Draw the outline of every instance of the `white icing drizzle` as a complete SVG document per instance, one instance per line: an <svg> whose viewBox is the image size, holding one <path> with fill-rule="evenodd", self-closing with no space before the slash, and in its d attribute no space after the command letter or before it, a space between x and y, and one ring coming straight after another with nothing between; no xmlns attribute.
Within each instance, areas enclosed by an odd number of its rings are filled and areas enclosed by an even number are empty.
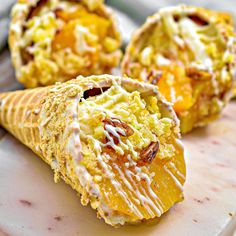
<svg viewBox="0 0 236 236"><path fill-rule="evenodd" d="M184 180L185 180L185 176L178 170L173 162L169 162L168 164L171 168L175 170L175 172L178 176Z"/></svg>
<svg viewBox="0 0 236 236"><path fill-rule="evenodd" d="M200 27L195 24L191 19L182 15L183 11L187 10L188 13L195 13L195 9L185 9L183 5L178 7L169 7L161 9L159 13L163 20L167 33L171 39L173 39L176 44L182 49L186 43L195 55L195 62L192 62L191 65L201 70L209 71L211 74L213 70L213 64L212 60L208 55L204 44L201 40L204 35L198 33ZM173 14L180 14L180 18L179 22L175 22L173 18Z"/></svg>
<svg viewBox="0 0 236 236"><path fill-rule="evenodd" d="M127 167L124 172L124 174L121 170L117 165L117 164L113 163L113 165L118 171L121 177L125 184L132 193L132 194L135 193L136 198L137 196L136 202L140 199L142 203L145 207L150 215L154 217L155 213L160 216L161 215L163 211L161 205L160 207L161 202L158 197L153 190L152 191L151 184L152 180L150 178L147 174L143 172L141 168L136 166L136 161L135 163L129 154L127 158L129 162L129 167L132 166L134 167L134 171L129 170ZM134 176L138 182L142 180L140 179L145 179L147 188L150 195L152 196L153 200L149 197L147 193L143 187L137 185L133 179L132 176ZM139 187L142 191L142 194L139 190ZM152 207L152 211L150 207Z"/></svg>
<svg viewBox="0 0 236 236"><path fill-rule="evenodd" d="M175 90L171 85L170 90L171 102L174 103L177 101L176 98L176 94ZM179 96L178 98L180 98Z"/></svg>
<svg viewBox="0 0 236 236"><path fill-rule="evenodd" d="M223 56L223 60L227 60L227 55L231 54L233 58L233 60L236 60L236 58L234 54L231 53L233 53L235 49L234 50L234 46L236 42L236 38L234 37L230 37L228 40L227 45L227 49L224 54ZM232 67L230 71L231 75L234 80L236 80L236 66L232 66Z"/></svg>
<svg viewBox="0 0 236 236"><path fill-rule="evenodd" d="M73 99L72 107L70 108L69 109L69 113L72 118L72 122L70 125L69 129L73 130L72 131L72 133L68 143L68 150L71 154L74 160L75 161L77 162L81 160L82 158L81 152L82 148L80 140L80 127L78 119L78 104L81 97L82 96L78 95Z"/></svg>
<svg viewBox="0 0 236 236"><path fill-rule="evenodd" d="M138 156L138 152L135 151L133 146L129 140L126 140L126 142L128 146L128 148L134 157L137 158Z"/></svg>
<svg viewBox="0 0 236 236"><path fill-rule="evenodd" d="M132 158L130 154L126 156L128 157L127 158L131 166L136 166L136 163Z"/></svg>
<svg viewBox="0 0 236 236"><path fill-rule="evenodd" d="M109 130L107 131L113 134L111 135L113 135L119 139L120 142L120 137L119 133L123 135L124 137L126 134L126 132L121 128L112 126L112 125L107 124L105 125L106 129L107 130Z"/></svg>
<svg viewBox="0 0 236 236"><path fill-rule="evenodd" d="M1 99L0 112L1 120L3 120L4 115L4 111L3 113L4 110L4 107L6 103L7 99L8 98L3 98L5 99Z"/></svg>
<svg viewBox="0 0 236 236"><path fill-rule="evenodd" d="M103 146L110 146L119 154L124 155L124 150L119 146L115 144L113 138L110 136L109 131L108 133L105 129L104 132L104 133L107 138L108 138L109 142L108 142ZM119 135L119 139L120 141L120 137Z"/></svg>
<svg viewBox="0 0 236 236"><path fill-rule="evenodd" d="M181 49L184 48L185 44L184 40L180 37L177 35L176 34L173 38L176 43Z"/></svg>
<svg viewBox="0 0 236 236"><path fill-rule="evenodd" d="M81 165L77 165L76 168L76 172L79 180L82 187L87 188L85 189L89 192L90 191L89 186L91 185L92 179L91 175L88 172L85 167Z"/></svg>
<svg viewBox="0 0 236 236"><path fill-rule="evenodd" d="M162 208L158 202L158 200L161 204L161 202L157 195L154 192L153 199L153 200L148 196L145 190L142 186L140 186L133 180L132 175L139 183L141 180L141 178L139 174L137 172L136 174L131 171L127 169L125 172L126 176L128 177L132 184L136 189L135 191L138 197L138 199L140 199L142 203L145 207L150 215L154 215L155 213L159 216L161 215L163 211ZM146 184L147 188L148 188L149 192L152 192L151 187L151 185ZM152 211L150 207L152 207L153 210ZM154 196L155 194L155 198Z"/></svg>
<svg viewBox="0 0 236 236"><path fill-rule="evenodd" d="M23 3L19 3L15 4L12 8L11 15L13 18L16 14L20 13L24 13L25 15L28 11L28 7L27 4Z"/></svg>
<svg viewBox="0 0 236 236"><path fill-rule="evenodd" d="M53 160L51 163L51 168L55 170L58 170L59 168L59 164L57 160ZM39 151L40 150L38 146L37 146L36 150Z"/></svg>
<svg viewBox="0 0 236 236"><path fill-rule="evenodd" d="M142 197L146 203L147 203L152 207L154 211L157 215L157 216L161 216L163 212L163 211L159 209L162 209L160 205L159 205L157 201L154 202L151 198L149 198L147 193L145 189L142 186L141 188L144 193L144 195L142 195ZM157 195L155 195L156 197L157 199ZM150 186L147 187L150 188Z"/></svg>
<svg viewBox="0 0 236 236"><path fill-rule="evenodd" d="M145 196L142 195L138 188L138 186L134 180L133 180L132 176L137 177L139 177L135 179L138 181L140 181L141 180L139 176L135 175L133 172L128 169L124 171L126 175L129 179L133 187L135 187L135 192L132 193L135 193L138 198L141 202L143 206L145 206L146 209L148 213L152 216L154 216L154 214L152 210L150 209L149 205L147 205L148 202Z"/></svg>
<svg viewBox="0 0 236 236"><path fill-rule="evenodd" d="M183 143L180 139L175 138L175 141L179 147L183 150L185 149Z"/></svg>
<svg viewBox="0 0 236 236"><path fill-rule="evenodd" d="M103 5L103 0L83 0L84 3L88 6L89 10L93 11L94 10L100 6L102 3Z"/></svg>
<svg viewBox="0 0 236 236"><path fill-rule="evenodd" d="M39 114L40 110L40 108L38 108L34 110L34 114L37 114L35 115Z"/></svg>
<svg viewBox="0 0 236 236"><path fill-rule="evenodd" d="M39 130L41 126L42 128L44 126L52 119L53 115L52 113L51 116L44 119L43 120L40 124L39 126Z"/></svg>
<svg viewBox="0 0 236 236"><path fill-rule="evenodd" d="M130 196L132 196L134 201L137 203L135 204L140 204L139 198L137 199L138 198L134 198L133 193L135 193L135 192L132 186L125 176L124 174L118 166L118 164L117 166L114 162L113 164L114 168L117 170L120 175L121 179L130 191ZM136 214L140 217L142 217L142 213L139 211L137 207L135 207L136 211ZM129 200L131 204L133 204L131 200ZM133 206L132 208L134 208ZM128 195L127 196L128 198Z"/></svg>
<svg viewBox="0 0 236 236"><path fill-rule="evenodd" d="M39 128L40 133L42 132L42 128L53 118L53 114L52 114L48 117L46 117L44 111L42 110L41 114L42 118L41 121L42 119L41 123L40 123L38 128ZM66 89L63 87L56 86L51 89L50 88L50 93L62 93L62 94L64 93L64 89ZM80 89L81 89L78 85L74 85L70 84L69 85L65 85L67 86L65 87L69 89L72 88L76 88L76 87ZM51 105L52 108L55 104L57 100L55 98L53 102ZM71 114L71 113L70 109L72 110L70 107L69 110L69 114ZM76 102L78 102L77 99ZM75 102L74 105L75 107ZM73 113L72 116L73 118Z"/></svg>
<svg viewBox="0 0 236 236"><path fill-rule="evenodd" d="M21 23L19 22L15 22L17 23L12 24L10 28L11 31L17 34L21 34L22 30Z"/></svg>
<svg viewBox="0 0 236 236"><path fill-rule="evenodd" d="M134 213L140 217L142 217L142 215L140 211L138 209L132 202L129 198L126 192L122 189L121 185L118 181L114 179L114 174L112 171L112 170L111 166L106 163L103 159L103 158L109 156L107 155L102 155L98 152L97 153L97 157L98 161L102 167L105 172L106 177L108 177L113 185L117 191L117 193L121 196L128 206L132 209ZM98 146L98 144L97 144L94 146Z"/></svg>
<svg viewBox="0 0 236 236"><path fill-rule="evenodd" d="M164 166L164 170L169 174L175 183L178 188L182 191L183 191L183 186L182 185L173 173L169 170L167 166Z"/></svg>
<svg viewBox="0 0 236 236"><path fill-rule="evenodd" d="M59 82L55 84L59 86L53 86L55 87L51 88L50 91L52 93L61 93L63 94L65 90L65 87L64 86L60 86L62 84ZM74 83L73 84L71 83L72 84L68 84L66 85L66 89L68 89L69 91L70 87L72 89L78 88L76 89L81 90L81 88L78 84Z"/></svg>
<svg viewBox="0 0 236 236"><path fill-rule="evenodd" d="M185 41L194 53L196 60L201 61L202 63L205 67L207 69L210 71L212 71L212 61L206 53L204 44L202 43L197 32L197 28L195 24L189 19L188 18L184 18L180 20L179 24L181 33Z"/></svg>
<svg viewBox="0 0 236 236"><path fill-rule="evenodd" d="M171 61L163 56L159 54L156 56L156 60L154 61L156 61L156 65L159 66L167 66L171 64Z"/></svg>
<svg viewBox="0 0 236 236"><path fill-rule="evenodd" d="M72 118L72 122L68 127L72 132L69 138L67 146L67 150L71 155L73 159L74 164L76 167L76 172L81 185L86 188L87 192L92 195L100 196L100 190L98 185L93 182L92 177L85 167L79 163L82 159L82 155L81 153L82 147L80 139L80 127L78 117L78 104L80 100L81 96L79 93L75 98L72 98L72 102L71 106L69 106L67 111L68 113Z"/></svg>
<svg viewBox="0 0 236 236"><path fill-rule="evenodd" d="M134 190L132 186L129 181L125 178L124 174L118 166L117 164L113 163L114 168L118 171L123 181L130 191L134 191Z"/></svg>
<svg viewBox="0 0 236 236"><path fill-rule="evenodd" d="M152 179L151 181L151 176L150 174L150 178L146 173L142 172L141 168L137 167L135 167L136 172L137 170L137 175L139 176L142 181L143 178L146 182L147 188L150 195L151 195L155 202L159 207L158 211L156 210L157 213L162 211L162 208L161 207L159 204L160 203L162 205L161 201L160 200L156 194L152 189L151 187ZM143 188L143 190L147 196L146 192ZM148 201L153 201L149 198L150 200ZM157 199L158 201L159 199L159 203L158 202ZM161 210L159 210L160 208Z"/></svg>
<svg viewBox="0 0 236 236"><path fill-rule="evenodd" d="M97 36L89 32L88 28L78 25L77 25L74 32L76 39L76 50L78 54L81 54L85 52L92 52L92 53L96 51L96 48L92 47L91 47L87 44L86 37L90 37L91 40L96 41L98 40Z"/></svg>

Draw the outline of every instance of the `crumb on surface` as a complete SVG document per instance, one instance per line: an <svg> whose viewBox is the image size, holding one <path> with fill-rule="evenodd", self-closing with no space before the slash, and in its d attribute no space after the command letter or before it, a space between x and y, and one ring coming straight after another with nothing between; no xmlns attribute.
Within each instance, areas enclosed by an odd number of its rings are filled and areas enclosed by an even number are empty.
<svg viewBox="0 0 236 236"><path fill-rule="evenodd" d="M203 204L204 203L203 200L197 199L198 198L193 198L194 201L198 203Z"/></svg>
<svg viewBox="0 0 236 236"><path fill-rule="evenodd" d="M55 215L54 220L58 221L62 221L63 216L62 218L62 216L56 216Z"/></svg>
<svg viewBox="0 0 236 236"><path fill-rule="evenodd" d="M32 206L32 202L29 201L24 199L20 199L19 202L23 205L29 207L31 207Z"/></svg>

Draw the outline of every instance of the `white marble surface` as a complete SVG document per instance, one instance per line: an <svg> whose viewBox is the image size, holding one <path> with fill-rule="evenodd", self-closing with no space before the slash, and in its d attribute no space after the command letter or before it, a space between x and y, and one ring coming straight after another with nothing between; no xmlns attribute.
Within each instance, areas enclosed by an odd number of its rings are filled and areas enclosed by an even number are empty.
<svg viewBox="0 0 236 236"><path fill-rule="evenodd" d="M71 188L62 182L54 185L53 175L49 167L29 150L8 134L0 142L0 235L25 236L48 236L52 235L59 236L69 235L92 236L152 236L156 235L167 236L177 235L186 236L194 236L233 235L236 223L236 121L236 100L225 109L222 118L205 128L199 129L184 137L184 143L188 151L187 166L188 166L187 181L185 188L185 201L172 208L159 222L150 222L135 226L127 226L116 229L106 225L102 220L98 220L94 211L88 207L82 207L76 194Z"/></svg>

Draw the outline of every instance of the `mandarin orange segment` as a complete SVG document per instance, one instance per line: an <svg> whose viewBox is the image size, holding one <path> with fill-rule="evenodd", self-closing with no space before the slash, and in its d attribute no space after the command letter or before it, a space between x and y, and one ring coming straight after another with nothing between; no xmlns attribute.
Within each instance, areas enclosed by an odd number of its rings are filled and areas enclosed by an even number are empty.
<svg viewBox="0 0 236 236"><path fill-rule="evenodd" d="M176 112L181 112L189 109L192 105L193 98L192 95L191 79L186 76L184 71L181 67L177 66L172 66L174 67L165 68L161 77L157 85L158 85L160 91L166 99L174 104L174 108Z"/></svg>
<svg viewBox="0 0 236 236"><path fill-rule="evenodd" d="M101 184L103 193L110 208L134 219L138 219L141 217L144 219L148 219L159 216L168 210L180 196L182 191L182 186L185 181L185 164L183 156L184 156L183 151L173 139L172 144L176 147L177 152L176 156L168 160L161 161L157 158L149 165L147 166L146 170L141 170L148 176L154 175L151 185L145 178L141 179L136 178L137 171L135 166L129 167L125 166L126 160L123 159L123 163L121 162L117 163L117 161L109 162L110 171L115 174L112 180L119 184L119 185L112 183L109 179L104 179ZM106 192L108 188L110 192Z"/></svg>
<svg viewBox="0 0 236 236"><path fill-rule="evenodd" d="M71 48L73 51L73 52L77 51L75 49L75 40L76 40L74 32L75 28L78 23L78 21L72 21L65 25L64 25L62 29L57 32L52 42L52 47L53 51L55 51L67 48Z"/></svg>
<svg viewBox="0 0 236 236"><path fill-rule="evenodd" d="M91 32L99 36L99 39L102 40L104 39L108 32L108 28L110 24L108 21L94 14L89 14L89 16L88 17L84 17L80 19L81 24L84 26L89 28Z"/></svg>
<svg viewBox="0 0 236 236"><path fill-rule="evenodd" d="M74 20L80 20L80 23L77 23L89 28L92 31L90 32L96 34L94 35L99 35L99 39L103 39L107 33L108 28L110 24L110 22L106 19L100 16L93 13L89 13L83 6L76 6L78 7L74 8L70 11L65 11L61 9L58 9L56 12L56 16L61 19L65 22L67 23Z"/></svg>
<svg viewBox="0 0 236 236"><path fill-rule="evenodd" d="M68 18L69 22L64 25L62 29L57 32L54 38L52 43L52 47L54 51L63 49L67 48L71 48L74 52L76 52L75 45L76 38L75 33L75 28L80 25L84 27L89 30L89 32L93 34L93 35L97 35L100 42L106 37L109 25L108 21L94 14L84 14L84 17L78 19L78 16L74 19L73 13L71 20L68 15ZM88 42L87 43L89 44L89 40L87 40ZM67 18L65 17L63 16L63 18Z"/></svg>

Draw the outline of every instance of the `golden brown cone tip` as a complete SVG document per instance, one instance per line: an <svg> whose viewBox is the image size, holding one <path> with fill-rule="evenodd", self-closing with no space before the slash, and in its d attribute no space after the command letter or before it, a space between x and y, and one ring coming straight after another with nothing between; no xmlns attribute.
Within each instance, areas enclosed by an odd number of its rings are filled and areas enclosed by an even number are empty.
<svg viewBox="0 0 236 236"><path fill-rule="evenodd" d="M27 0L23 0L17 2L12 9L12 18L9 33L9 43L11 51L12 60L16 73L16 78L28 88L31 88L55 84L55 82L63 82L74 78L79 75L89 76L87 75L110 73L113 68L119 65L122 53L120 49L121 39L113 12L104 4L102 0L86 0L80 1L58 0L37 0L31 1Z"/></svg>
<svg viewBox="0 0 236 236"><path fill-rule="evenodd" d="M186 173L184 157L184 150L179 139L179 124L173 109L162 97L155 86L138 82L134 80L107 75L84 78L80 77L71 81L49 87L0 94L0 124L49 164L55 173L55 181L61 178L81 195L81 201L83 205L91 204L92 208L96 209L99 217L103 218L106 223L114 226L137 222L159 217L176 203L183 200L183 187Z"/></svg>
<svg viewBox="0 0 236 236"><path fill-rule="evenodd" d="M199 126L204 126L218 117L232 96L232 87L235 82L236 44L232 17L226 13L218 12L196 7L181 5L179 6L164 8L152 16L147 19L146 23L135 32L127 48L122 64L122 72L133 78L137 78L138 80L148 82L158 86L160 91L166 98L166 99L174 104L174 108L180 120L182 133L186 133Z"/></svg>

